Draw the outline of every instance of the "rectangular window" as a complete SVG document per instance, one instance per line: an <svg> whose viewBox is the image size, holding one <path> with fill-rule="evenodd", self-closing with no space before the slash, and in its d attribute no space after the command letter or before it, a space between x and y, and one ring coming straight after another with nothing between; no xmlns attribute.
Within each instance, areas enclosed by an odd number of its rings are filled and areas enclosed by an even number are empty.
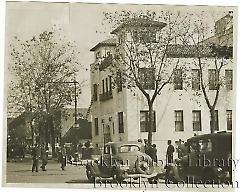
<svg viewBox="0 0 240 192"><path fill-rule="evenodd" d="M193 131L201 131L201 111L199 110L194 110L192 111L193 125Z"/></svg>
<svg viewBox="0 0 240 192"><path fill-rule="evenodd" d="M176 132L183 131L184 131L183 116L183 110L175 110L175 130Z"/></svg>
<svg viewBox="0 0 240 192"><path fill-rule="evenodd" d="M121 92L122 90L122 75L120 71L118 71L117 74L117 80L116 78L117 83L116 81L117 87L117 92Z"/></svg>
<svg viewBox="0 0 240 192"><path fill-rule="evenodd" d="M150 124L149 119L149 111L140 111L140 131L143 132L148 132L149 122ZM154 110L153 112L153 125L152 132L156 132L156 115Z"/></svg>
<svg viewBox="0 0 240 192"><path fill-rule="evenodd" d="M217 70L215 69L210 69L208 70L209 78L209 90L217 90L218 86L218 79Z"/></svg>
<svg viewBox="0 0 240 192"><path fill-rule="evenodd" d="M97 84L94 84L93 87L93 97L94 101L97 101L98 97L98 89Z"/></svg>
<svg viewBox="0 0 240 192"><path fill-rule="evenodd" d="M124 35L122 33L120 36L119 34L119 39L118 40L120 45L124 43Z"/></svg>
<svg viewBox="0 0 240 192"><path fill-rule="evenodd" d="M95 131L95 135L98 135L99 133L98 120L98 118L96 118L94 119Z"/></svg>
<svg viewBox="0 0 240 192"><path fill-rule="evenodd" d="M106 87L106 92L110 91L108 89L108 78L105 79Z"/></svg>
<svg viewBox="0 0 240 192"><path fill-rule="evenodd" d="M155 88L155 70L152 68L139 68L138 74L140 83L141 84L143 89L148 90L154 90Z"/></svg>
<svg viewBox="0 0 240 192"><path fill-rule="evenodd" d="M109 76L109 82L110 92L112 92L112 78L113 77Z"/></svg>
<svg viewBox="0 0 240 192"><path fill-rule="evenodd" d="M215 131L219 131L219 127L218 114L218 110L215 110L214 113L215 127L214 131L215 129ZM212 119L210 119L210 127L212 127Z"/></svg>
<svg viewBox="0 0 240 192"><path fill-rule="evenodd" d="M101 52L99 50L96 54L96 59L99 59L101 56Z"/></svg>
<svg viewBox="0 0 240 192"><path fill-rule="evenodd" d="M124 133L124 125L123 116L123 112L118 112L118 119L119 133Z"/></svg>
<svg viewBox="0 0 240 192"><path fill-rule="evenodd" d="M139 42L139 36L137 30L133 30L132 33L132 38L134 42Z"/></svg>
<svg viewBox="0 0 240 192"><path fill-rule="evenodd" d="M232 130L232 110L228 110L226 111L227 117L227 130Z"/></svg>
<svg viewBox="0 0 240 192"><path fill-rule="evenodd" d="M231 70L225 70L225 73L226 87L227 90L232 90L233 88L233 71Z"/></svg>
<svg viewBox="0 0 240 192"><path fill-rule="evenodd" d="M107 51L106 53L106 57L111 55L111 51Z"/></svg>
<svg viewBox="0 0 240 192"><path fill-rule="evenodd" d="M103 78L102 83L102 93L105 93L105 83Z"/></svg>
<svg viewBox="0 0 240 192"><path fill-rule="evenodd" d="M200 70L198 69L193 69L192 72L192 90L200 90Z"/></svg>
<svg viewBox="0 0 240 192"><path fill-rule="evenodd" d="M182 73L182 69L175 69L174 72L174 90L182 90L183 88L183 84Z"/></svg>
<svg viewBox="0 0 240 192"><path fill-rule="evenodd" d="M112 123L112 134L114 135L115 134L115 130L114 123Z"/></svg>

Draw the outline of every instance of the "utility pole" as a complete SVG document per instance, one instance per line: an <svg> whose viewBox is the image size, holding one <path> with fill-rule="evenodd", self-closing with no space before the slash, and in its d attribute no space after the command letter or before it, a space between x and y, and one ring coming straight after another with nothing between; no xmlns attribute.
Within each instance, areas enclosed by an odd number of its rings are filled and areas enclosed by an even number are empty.
<svg viewBox="0 0 240 192"><path fill-rule="evenodd" d="M75 105L75 127L79 127L77 125L77 87L76 86L77 82L75 79L74 84L74 91L75 95L74 93L75 97L75 103L74 101Z"/></svg>
<svg viewBox="0 0 240 192"><path fill-rule="evenodd" d="M73 84L74 86L74 113L75 111L74 118L74 123L73 128L76 128L76 130L79 126L77 122L77 83L79 83L75 80L73 81L58 81L48 82L46 83L53 84ZM60 141L62 140L61 129L60 131Z"/></svg>

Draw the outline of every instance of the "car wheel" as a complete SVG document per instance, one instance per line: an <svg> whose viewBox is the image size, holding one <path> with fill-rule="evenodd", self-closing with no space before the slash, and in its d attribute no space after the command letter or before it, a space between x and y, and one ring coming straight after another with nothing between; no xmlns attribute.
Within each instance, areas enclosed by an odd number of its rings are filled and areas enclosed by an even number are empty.
<svg viewBox="0 0 240 192"><path fill-rule="evenodd" d="M86 174L88 179L90 182L94 182L95 181L95 177L92 172L88 167L86 170Z"/></svg>
<svg viewBox="0 0 240 192"><path fill-rule="evenodd" d="M124 177L123 177L119 174L115 173L117 174L115 174L112 176L113 180L120 183L124 181Z"/></svg>
<svg viewBox="0 0 240 192"><path fill-rule="evenodd" d="M165 175L165 183L170 183L168 182L174 183L174 184L178 182L178 181L175 177L174 171L170 168L167 168Z"/></svg>
<svg viewBox="0 0 240 192"><path fill-rule="evenodd" d="M124 180L123 173L120 172L120 170L114 169L112 177L114 181L118 182L122 182Z"/></svg>
<svg viewBox="0 0 240 192"><path fill-rule="evenodd" d="M203 172L202 176L202 180L205 182L207 182L207 181L216 183L219 182L217 176L214 172L213 170L209 169L205 169Z"/></svg>
<svg viewBox="0 0 240 192"><path fill-rule="evenodd" d="M152 160L146 157L143 158L141 157L137 159L135 165L136 171L141 174L145 174L149 175L153 173L154 169L153 164L151 162Z"/></svg>
<svg viewBox="0 0 240 192"><path fill-rule="evenodd" d="M157 184L158 182L158 178L156 177L152 177L154 178L148 178L148 182L151 184Z"/></svg>

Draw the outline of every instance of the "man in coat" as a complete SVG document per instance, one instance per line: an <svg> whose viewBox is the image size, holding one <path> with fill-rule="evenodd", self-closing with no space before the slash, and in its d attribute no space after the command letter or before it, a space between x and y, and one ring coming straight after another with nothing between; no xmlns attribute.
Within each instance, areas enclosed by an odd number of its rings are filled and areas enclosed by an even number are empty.
<svg viewBox="0 0 240 192"><path fill-rule="evenodd" d="M173 145L171 144L171 140L168 140L167 156L167 163L170 164L168 163L173 163L173 154L175 150Z"/></svg>
<svg viewBox="0 0 240 192"><path fill-rule="evenodd" d="M153 161L153 162L157 163L157 153L156 144L152 144L148 149L149 155Z"/></svg>
<svg viewBox="0 0 240 192"><path fill-rule="evenodd" d="M36 171L37 173L38 171L38 166L40 155L40 150L38 145L36 144L35 144L33 149L32 150L32 157L33 161L32 168L32 172Z"/></svg>
<svg viewBox="0 0 240 192"><path fill-rule="evenodd" d="M61 169L64 170L65 170L66 162L66 157L67 153L66 155L66 149L64 145L61 149Z"/></svg>

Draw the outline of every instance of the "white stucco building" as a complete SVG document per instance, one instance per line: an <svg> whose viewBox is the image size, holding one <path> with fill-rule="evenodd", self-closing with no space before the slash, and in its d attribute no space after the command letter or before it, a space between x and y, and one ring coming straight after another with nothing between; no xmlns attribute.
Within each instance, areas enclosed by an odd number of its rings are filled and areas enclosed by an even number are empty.
<svg viewBox="0 0 240 192"><path fill-rule="evenodd" d="M146 123L148 107L146 100L142 93L139 91L132 92L128 89L119 85L113 86L111 74L107 67L112 63L111 55L115 54L116 47L128 38L128 32L122 26L112 32L116 35L116 39L109 39L99 43L90 50L94 52L95 58L95 62L91 64L91 87L93 99L92 106L92 141L95 146L101 147L104 142L113 141L131 141L141 139L146 139L148 133ZM169 54L173 61L179 59L181 65L187 66L189 70L185 73L189 78L186 80L181 80L182 77L172 84L167 85L156 99L154 103L155 122L155 129L153 133L153 141L157 146L159 158L164 158L167 146L167 140L171 139L173 144L180 139L184 141L196 134L210 133L210 115L209 110L203 96L198 97L194 96L196 87L199 83L194 83L197 67L193 64L195 59L191 54L191 46L185 47L178 45L174 45L171 54ZM224 83L220 90L219 97L216 107L217 125L217 131L231 131L233 127L232 120L235 110L235 95L234 91L235 87L233 79L235 71L235 67L232 59L225 59L226 64L221 71L221 75ZM214 59L210 56L205 58L209 68L203 70L203 78L209 82L207 90L211 102L215 96L215 90L211 90L214 83ZM232 46L232 39L233 31L231 25L228 29L224 28L224 32L223 36L227 34L231 42L227 44ZM211 37L207 41L212 42L215 37ZM159 27L162 28L165 26L162 22ZM223 29L218 29L216 33ZM228 19L233 17L226 16ZM220 24L217 21L216 26Z"/></svg>

